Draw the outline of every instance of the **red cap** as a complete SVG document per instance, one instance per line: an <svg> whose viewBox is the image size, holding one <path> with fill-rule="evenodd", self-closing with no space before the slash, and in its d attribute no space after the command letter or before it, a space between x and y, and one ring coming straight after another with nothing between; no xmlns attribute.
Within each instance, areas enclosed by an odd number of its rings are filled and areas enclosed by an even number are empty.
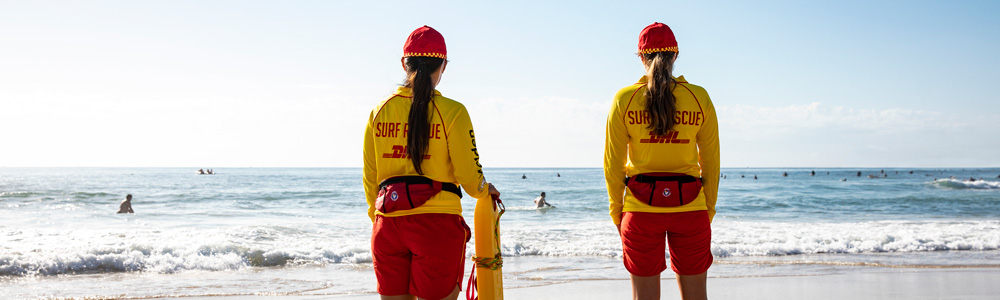
<svg viewBox="0 0 1000 300"><path fill-rule="evenodd" d="M415 56L434 57L445 59L447 54L445 42L443 37L439 32L432 28L426 25L413 31L409 36L403 48L404 53L402 57L411 57Z"/></svg>
<svg viewBox="0 0 1000 300"><path fill-rule="evenodd" d="M670 52L678 52L677 42L671 29L666 25L662 23L656 22L644 28L640 34L638 46L639 53L644 54L669 51Z"/></svg>

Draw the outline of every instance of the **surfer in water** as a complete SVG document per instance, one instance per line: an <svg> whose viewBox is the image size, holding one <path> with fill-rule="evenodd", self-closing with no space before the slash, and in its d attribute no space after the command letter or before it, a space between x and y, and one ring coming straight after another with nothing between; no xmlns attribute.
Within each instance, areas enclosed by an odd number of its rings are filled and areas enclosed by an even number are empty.
<svg viewBox="0 0 1000 300"><path fill-rule="evenodd" d="M545 199L546 195L545 192L541 192L540 196L534 199L534 202L536 206L536 209L540 209L546 207L544 206L552 207L552 205L548 204L546 200Z"/></svg>
<svg viewBox="0 0 1000 300"><path fill-rule="evenodd" d="M131 194L127 194L126 198L120 203L120 208L118 212L117 211L118 214L127 213L134 213L134 212L131 205L132 196Z"/></svg>
<svg viewBox="0 0 1000 300"><path fill-rule="evenodd" d="M622 242L625 269L631 274L633 299L660 299L660 274L666 270L665 251L669 244L670 267L675 274L682 299L691 300L707 299L707 272L713 261L711 250L711 222L715 214L720 174L720 147L716 111L705 89L690 83L682 76L673 77L673 67L678 53L677 42L671 29L663 23L654 23L643 29L639 37L638 52L646 74L636 84L620 89L614 98L606 123L604 169L609 201L609 215L616 226Z"/></svg>
<svg viewBox="0 0 1000 300"><path fill-rule="evenodd" d="M490 199L491 195L499 196L499 192L484 177L477 148L464 145L476 145L472 122L466 107L461 103L443 96L436 88L447 66L445 39L436 29L424 26L413 31L404 43L401 64L406 73L404 84L371 111L365 130L363 154L364 159L363 180L369 216L372 222L371 250L378 292L382 300L425 299L458 299L466 258L465 251L471 232L462 215L461 189L474 199Z"/></svg>

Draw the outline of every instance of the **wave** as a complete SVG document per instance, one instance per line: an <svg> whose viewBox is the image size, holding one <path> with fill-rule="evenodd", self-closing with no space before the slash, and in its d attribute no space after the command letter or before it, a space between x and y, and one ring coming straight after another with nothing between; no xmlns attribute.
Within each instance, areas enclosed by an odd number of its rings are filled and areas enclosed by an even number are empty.
<svg viewBox="0 0 1000 300"><path fill-rule="evenodd" d="M981 180L971 181L955 179L943 179L934 181L932 183L940 187L952 189L965 189L988 190L1000 190L1000 182L996 181L991 181Z"/></svg>
<svg viewBox="0 0 1000 300"><path fill-rule="evenodd" d="M0 276L21 276L129 272L173 273L194 270L212 271L235 270L252 267L275 267L314 264L362 263L371 262L370 252L366 238L359 239L347 237L332 239L329 231L314 233L318 229L280 226L253 226L218 230L198 231L179 229L167 231L128 231L108 232L104 230L80 229L63 233L41 230L4 228L0 226L0 235L10 242L0 246Z"/></svg>
<svg viewBox="0 0 1000 300"><path fill-rule="evenodd" d="M536 211L541 210L535 206L531 205L533 206L505 206L505 210L508 211ZM545 209L549 209L547 208L543 208L543 210Z"/></svg>
<svg viewBox="0 0 1000 300"><path fill-rule="evenodd" d="M345 264L366 264L371 262L369 238L370 231L367 227L347 228L322 224L300 224L225 228L194 231L182 228L165 230L126 230L78 229L67 232L49 231L25 228L0 227L0 235L5 242L0 247L0 276L44 276L49 275L128 272L174 273L192 270L221 271L258 267L292 267L304 265ZM946 251L985 251L1000 250L1000 221L886 221L843 223L805 223L746 221L717 218L713 226L712 253L718 257L767 257L824 254L920 253ZM566 222L541 224L509 222L501 225L501 251L504 256L550 256L554 257L593 256L613 258L621 258L621 241L608 221ZM467 244L467 255L474 256L474 242Z"/></svg>
<svg viewBox="0 0 1000 300"><path fill-rule="evenodd" d="M78 197L83 198L93 198L97 197L102 198L111 197L124 198L124 195L119 194L115 194L104 192L75 192L70 194L75 197L74 198Z"/></svg>
<svg viewBox="0 0 1000 300"><path fill-rule="evenodd" d="M884 221L849 223L798 223L730 221L717 219L713 226L712 254L718 257L745 257L819 254L913 253L943 251L983 251L1000 250L1000 221L933 222ZM543 229L517 228L506 229L502 227L502 254L513 256L596 256L621 257L621 243L610 224L600 222L581 226L577 224L569 224L565 227L556 226Z"/></svg>
<svg viewBox="0 0 1000 300"><path fill-rule="evenodd" d="M234 270L250 267L267 267L303 264L350 263L362 263L371 261L369 249L343 249L339 250L258 248L234 245L216 246L200 246L195 252L185 249L134 247L108 250L92 249L83 253L60 253L48 254L38 253L0 256L0 276L24 276L124 272L139 271L159 273L172 273L190 270L202 270L211 271Z"/></svg>
<svg viewBox="0 0 1000 300"><path fill-rule="evenodd" d="M713 228L713 243L712 250L715 255L723 257L758 256L775 256L809 254L852 254L877 253L952 251L984 251L1000 249L1000 221L942 222L877 221L875 222L841 223L776 223L734 222Z"/></svg>
<svg viewBox="0 0 1000 300"><path fill-rule="evenodd" d="M0 192L0 199L5 198L27 198L38 195L40 195L43 193L24 191L17 191L15 192Z"/></svg>

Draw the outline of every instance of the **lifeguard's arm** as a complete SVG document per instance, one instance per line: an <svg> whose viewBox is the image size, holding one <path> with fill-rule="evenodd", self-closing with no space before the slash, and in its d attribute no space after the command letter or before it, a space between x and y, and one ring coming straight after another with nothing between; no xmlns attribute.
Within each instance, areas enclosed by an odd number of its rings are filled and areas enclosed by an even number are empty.
<svg viewBox="0 0 1000 300"><path fill-rule="evenodd" d="M376 163L376 154L374 142L372 125L375 112L373 110L366 125L364 138L363 159L363 179L365 194L368 205L368 215L374 224L375 219L375 200L377 196L378 190Z"/></svg>
<svg viewBox="0 0 1000 300"><path fill-rule="evenodd" d="M714 107L706 92L703 99L699 97L705 113L706 120L697 134L697 141L699 152L699 163L701 167L702 173L703 188L706 195L706 201L710 222L713 220L716 212L715 207L718 197L720 166L720 151L718 125L717 115Z"/></svg>
<svg viewBox="0 0 1000 300"><path fill-rule="evenodd" d="M489 190L489 186L484 177L476 144L475 135L470 117L465 107L460 105L459 110L454 117L446 126L447 137L449 154L453 165L455 178L469 196L477 199L488 198Z"/></svg>
<svg viewBox="0 0 1000 300"><path fill-rule="evenodd" d="M627 153L629 138L627 130L623 121L621 107L619 107L620 99L627 96L620 91L614 100L607 120L605 149L604 156L604 169L607 188L609 199L609 213L614 224L619 225L621 222L621 217L623 206L625 185L624 180L626 176L625 169L627 158Z"/></svg>

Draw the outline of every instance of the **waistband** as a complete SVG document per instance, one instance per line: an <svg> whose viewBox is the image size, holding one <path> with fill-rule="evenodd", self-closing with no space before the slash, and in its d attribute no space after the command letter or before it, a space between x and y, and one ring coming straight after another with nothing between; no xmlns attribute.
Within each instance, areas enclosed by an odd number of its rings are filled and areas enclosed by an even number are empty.
<svg viewBox="0 0 1000 300"><path fill-rule="evenodd" d="M681 173L644 173L629 177L624 178L627 185L630 180L634 180L638 182L647 183L652 183L656 181L676 181L681 183L692 182L699 182L703 179Z"/></svg>
<svg viewBox="0 0 1000 300"><path fill-rule="evenodd" d="M421 176L399 176L395 177L392 177L385 180L380 183L380 189L385 187L391 184L397 183L418 184L425 184L432 185L435 181L429 178ZM458 186L452 183L445 182L441 182L442 191L445 191L453 193L459 196L460 200L463 196Z"/></svg>

